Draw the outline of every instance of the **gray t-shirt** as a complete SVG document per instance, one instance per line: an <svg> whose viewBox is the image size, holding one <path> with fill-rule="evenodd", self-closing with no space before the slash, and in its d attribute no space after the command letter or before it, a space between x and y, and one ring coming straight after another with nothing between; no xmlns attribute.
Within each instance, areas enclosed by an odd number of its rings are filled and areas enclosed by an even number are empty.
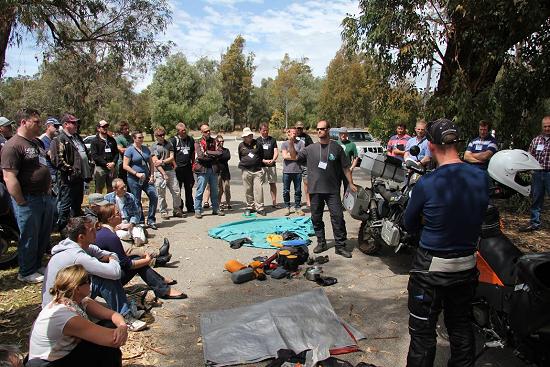
<svg viewBox="0 0 550 367"><path fill-rule="evenodd" d="M172 143L167 140L165 140L163 144L156 142L152 144L151 149L151 153L156 156L159 160L163 160L168 158L170 154L170 151L174 151ZM168 164L163 164L162 167L165 171L174 169L171 163Z"/></svg>
<svg viewBox="0 0 550 367"><path fill-rule="evenodd" d="M320 193L339 193L344 168L349 168L351 164L349 159L344 152L343 148L336 142L331 141L327 144L315 143L308 146L301 151L298 156L300 161L306 161L308 176L308 192L313 194Z"/></svg>
<svg viewBox="0 0 550 367"><path fill-rule="evenodd" d="M283 173L302 173L300 166L296 160L289 160L283 159ZM305 148L305 144L303 140L299 140L293 144L297 154ZM281 147L281 151L288 151L289 147L289 143L288 140L282 142Z"/></svg>

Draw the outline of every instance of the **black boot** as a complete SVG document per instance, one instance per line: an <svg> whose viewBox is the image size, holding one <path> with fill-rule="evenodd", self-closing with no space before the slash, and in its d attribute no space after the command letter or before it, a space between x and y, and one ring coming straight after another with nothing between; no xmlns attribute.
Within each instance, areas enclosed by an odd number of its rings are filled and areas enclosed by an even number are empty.
<svg viewBox="0 0 550 367"><path fill-rule="evenodd" d="M158 256L156 259L155 263L155 267L164 266L169 262L172 256L171 254L167 254L169 255L162 256Z"/></svg>
<svg viewBox="0 0 550 367"><path fill-rule="evenodd" d="M325 240L321 241L318 241L318 243L316 247L313 250L314 253L320 253L328 250L328 246Z"/></svg>
<svg viewBox="0 0 550 367"><path fill-rule="evenodd" d="M346 258L350 258L352 257L352 253L344 246L339 246L335 248L335 253Z"/></svg>
<svg viewBox="0 0 550 367"><path fill-rule="evenodd" d="M166 238L164 238L163 245L160 247L159 252L159 257L161 256L165 256L169 254L170 244L168 239Z"/></svg>

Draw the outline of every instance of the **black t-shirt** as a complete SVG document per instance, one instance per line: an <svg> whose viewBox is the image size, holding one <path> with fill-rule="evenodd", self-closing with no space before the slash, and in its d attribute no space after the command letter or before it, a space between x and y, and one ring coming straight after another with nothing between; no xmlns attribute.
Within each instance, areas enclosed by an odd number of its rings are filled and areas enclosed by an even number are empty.
<svg viewBox="0 0 550 367"><path fill-rule="evenodd" d="M260 147L262 148L263 152L263 159L265 160L269 160L273 159L274 155L274 149L278 148L277 145L276 139L270 136L264 138L260 136L256 139ZM275 162L272 163L274 164L268 165L262 162L262 166L271 166L271 167L275 166Z"/></svg>
<svg viewBox="0 0 550 367"><path fill-rule="evenodd" d="M312 144L313 144L313 140L312 140L311 136L304 132L301 133L303 134L297 136L298 139L304 141L306 147Z"/></svg>
<svg viewBox="0 0 550 367"><path fill-rule="evenodd" d="M343 149L337 142L331 141L327 144L315 143L308 146L298 153L298 158L299 162L306 161L308 176L308 192L313 194L318 193L338 193L341 185L341 179L343 175L343 169L351 166L350 161Z"/></svg>
<svg viewBox="0 0 550 367"><path fill-rule="evenodd" d="M17 134L12 137L4 146L2 150L1 163L3 169L9 169L18 171L17 177L24 195L30 194L35 195L45 194L49 191L51 184L51 177L47 164L46 153L41 142L37 139L29 140Z"/></svg>
<svg viewBox="0 0 550 367"><path fill-rule="evenodd" d="M243 169L254 172L261 170L263 155L263 151L262 146L259 145L257 141L253 139L250 145L241 142L238 147L239 161L238 168Z"/></svg>
<svg viewBox="0 0 550 367"><path fill-rule="evenodd" d="M195 143L193 138L187 135L185 139L178 136L174 136L171 140L174 150L175 160L177 167L187 166L187 165L191 164L195 154Z"/></svg>

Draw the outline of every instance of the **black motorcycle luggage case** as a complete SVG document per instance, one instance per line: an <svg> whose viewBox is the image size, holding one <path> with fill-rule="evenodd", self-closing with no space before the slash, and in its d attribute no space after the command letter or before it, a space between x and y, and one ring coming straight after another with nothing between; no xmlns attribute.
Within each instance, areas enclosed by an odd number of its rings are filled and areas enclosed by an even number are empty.
<svg viewBox="0 0 550 367"><path fill-rule="evenodd" d="M550 322L550 253L527 254L517 260L517 285L513 295L511 316L511 321L512 329L518 331L521 337L534 333L542 327L549 326Z"/></svg>

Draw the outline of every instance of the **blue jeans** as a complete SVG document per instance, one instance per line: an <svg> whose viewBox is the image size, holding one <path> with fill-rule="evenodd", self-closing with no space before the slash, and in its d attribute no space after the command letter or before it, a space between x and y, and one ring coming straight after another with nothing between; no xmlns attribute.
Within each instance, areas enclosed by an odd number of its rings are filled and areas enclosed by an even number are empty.
<svg viewBox="0 0 550 367"><path fill-rule="evenodd" d="M107 279L92 275L91 293L90 297L94 300L97 296L101 296L106 302L108 307L113 310L124 316L130 311L129 303L120 280L115 280Z"/></svg>
<svg viewBox="0 0 550 367"><path fill-rule="evenodd" d="M141 199L142 192L145 192L149 199L149 207L147 220L148 224L152 224L156 223L155 214L157 208L158 198L157 192L153 184L147 180L142 184L140 184L138 179L132 175L128 175L127 179L128 183L128 187L130 191L136 198L139 206L140 212L140 217L139 222L144 223L145 221Z"/></svg>
<svg viewBox="0 0 550 367"><path fill-rule="evenodd" d="M541 223L540 218L540 213L543 206L545 193L546 194L550 195L550 171L534 171L533 173L531 187L532 206L531 207L531 218L530 222L532 226L540 227Z"/></svg>
<svg viewBox="0 0 550 367"><path fill-rule="evenodd" d="M202 202L203 194L207 184L210 184L210 196L212 204L212 208L215 213L219 210L218 193L218 175L213 172L212 168L208 168L206 173L197 173L197 186L195 198L194 203L194 208L196 213L202 213Z"/></svg>
<svg viewBox="0 0 550 367"><path fill-rule="evenodd" d="M294 186L294 190L295 208L298 209L301 207L301 185L302 173L283 173L283 197L284 203L287 208L290 208L291 204L290 203L290 186L292 181Z"/></svg>
<svg viewBox="0 0 550 367"><path fill-rule="evenodd" d="M50 235L52 230L54 214L54 204L52 196L47 193L42 195L25 195L26 205L22 206L18 205L12 198L14 212L20 232L18 251L19 273L22 276L27 276L36 272L42 265L42 259L44 254L48 249L50 242Z"/></svg>
<svg viewBox="0 0 550 367"><path fill-rule="evenodd" d="M122 273L120 281L122 285L127 284L135 275L139 275L142 279L154 292L157 297L161 297L166 295L169 293L170 287L165 283L164 278L152 268L149 266L145 266L135 269L122 269ZM140 259L140 256L131 256L131 259L134 260Z"/></svg>

